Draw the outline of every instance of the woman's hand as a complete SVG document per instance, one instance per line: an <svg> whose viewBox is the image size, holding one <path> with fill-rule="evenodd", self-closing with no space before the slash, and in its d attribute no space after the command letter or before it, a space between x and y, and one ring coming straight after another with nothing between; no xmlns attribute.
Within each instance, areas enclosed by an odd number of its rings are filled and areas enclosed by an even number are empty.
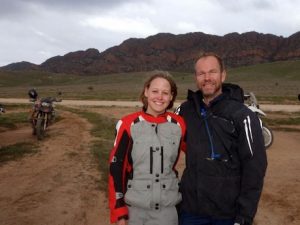
<svg viewBox="0 0 300 225"><path fill-rule="evenodd" d="M123 219L121 219L117 221L116 224L117 225L127 225L127 220Z"/></svg>

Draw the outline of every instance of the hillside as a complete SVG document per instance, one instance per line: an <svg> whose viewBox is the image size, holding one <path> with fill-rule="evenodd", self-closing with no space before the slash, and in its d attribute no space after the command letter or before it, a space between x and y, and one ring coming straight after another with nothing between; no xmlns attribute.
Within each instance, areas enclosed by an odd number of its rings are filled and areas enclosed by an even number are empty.
<svg viewBox="0 0 300 225"><path fill-rule="evenodd" d="M58 73L93 75L98 75L112 73L149 71L159 69L173 71L192 71L194 60L201 51L213 51L224 57L226 64L230 67L234 67L279 61L300 59L300 31L287 38L270 34L265 34L254 32L249 32L241 34L236 33L232 33L222 36L213 35L197 32L177 35L166 33L160 33L143 39L131 38L125 41L121 44L108 49L101 53L96 49L90 49L67 53L66 55L52 57L36 67L34 64L27 64L27 68L16 63L2 67L1 69L7 71L23 70L33 67L43 71Z"/></svg>
<svg viewBox="0 0 300 225"><path fill-rule="evenodd" d="M99 76L82 75L61 74L37 71L17 71L3 72L0 72L0 98L9 97L27 98L27 93L28 89L33 87L37 88L41 96L54 95L59 91L63 91L63 99L86 99L109 100L137 100L144 81L150 72L141 72L117 73ZM298 103L297 97L300 92L300 60L296 61L284 61L232 68L228 70L227 81L236 83L245 89L246 92L251 91L255 93L260 99L273 102L281 102L292 101ZM180 72L170 71L177 83L178 87L178 99L185 99L187 89L195 89L194 78L192 72Z"/></svg>

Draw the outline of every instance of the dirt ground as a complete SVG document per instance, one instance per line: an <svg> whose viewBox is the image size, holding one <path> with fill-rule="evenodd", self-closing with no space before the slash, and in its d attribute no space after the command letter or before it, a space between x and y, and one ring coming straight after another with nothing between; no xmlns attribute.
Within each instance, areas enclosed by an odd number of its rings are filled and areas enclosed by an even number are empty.
<svg viewBox="0 0 300 225"><path fill-rule="evenodd" d="M99 191L99 184L101 176L97 168L97 163L89 148L92 138L89 132L92 126L84 119L75 114L65 111L59 111L63 119L49 127L48 138L39 142L31 135L31 130L29 126L21 127L16 130L3 132L0 133L0 145L4 146L23 141L30 141L38 143L39 149L38 153L25 157L20 160L8 162L0 166L0 225L109 225L109 214L106 193ZM265 185L255 222L255 225L300 225L300 144L299 133L274 131L275 140L272 146L267 152L269 164L265 181ZM91 110L118 118L136 109L132 108L116 108L95 108ZM184 166L183 157L179 164L181 170Z"/></svg>

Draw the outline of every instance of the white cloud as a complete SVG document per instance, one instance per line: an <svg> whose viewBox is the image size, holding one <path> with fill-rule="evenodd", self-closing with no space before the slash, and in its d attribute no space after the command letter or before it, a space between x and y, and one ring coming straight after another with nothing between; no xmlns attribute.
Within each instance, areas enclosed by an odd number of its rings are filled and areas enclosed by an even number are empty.
<svg viewBox="0 0 300 225"><path fill-rule="evenodd" d="M88 18L80 23L84 26L89 26L93 28L99 28L111 31L118 33L130 33L144 36L151 35L151 34L159 32L153 25L149 19L141 18L125 18L103 17L91 17L93 18Z"/></svg>
<svg viewBox="0 0 300 225"><path fill-rule="evenodd" d="M41 31L37 30L33 28L32 29L33 33L34 33L39 37L42 39L54 44L59 42L58 41L56 38L55 38Z"/></svg>
<svg viewBox="0 0 300 225"><path fill-rule="evenodd" d="M179 30L184 33L185 32L190 32L194 30L197 30L197 28L195 24L193 23L181 21L177 23L177 26L178 30Z"/></svg>

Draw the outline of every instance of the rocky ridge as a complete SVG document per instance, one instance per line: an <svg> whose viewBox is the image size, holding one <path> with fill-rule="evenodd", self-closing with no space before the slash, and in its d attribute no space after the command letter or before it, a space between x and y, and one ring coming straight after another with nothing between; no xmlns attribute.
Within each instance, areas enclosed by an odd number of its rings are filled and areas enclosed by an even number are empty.
<svg viewBox="0 0 300 225"><path fill-rule="evenodd" d="M198 32L176 35L168 33L161 33L145 38L129 38L119 45L110 48L100 53L98 50L93 48L82 51L71 52L63 56L56 56L48 59L40 65L31 64L22 62L23 67L18 63L11 64L1 68L3 70L22 70L37 69L57 73L77 74L88 75L98 75L110 73L148 71L158 69L176 71L192 71L194 60L200 52L207 51L212 51L216 52L224 58L227 66L232 67L242 66L270 62L300 59L300 31L286 38L269 34L265 34L254 32L240 33L232 33L220 36Z"/></svg>

